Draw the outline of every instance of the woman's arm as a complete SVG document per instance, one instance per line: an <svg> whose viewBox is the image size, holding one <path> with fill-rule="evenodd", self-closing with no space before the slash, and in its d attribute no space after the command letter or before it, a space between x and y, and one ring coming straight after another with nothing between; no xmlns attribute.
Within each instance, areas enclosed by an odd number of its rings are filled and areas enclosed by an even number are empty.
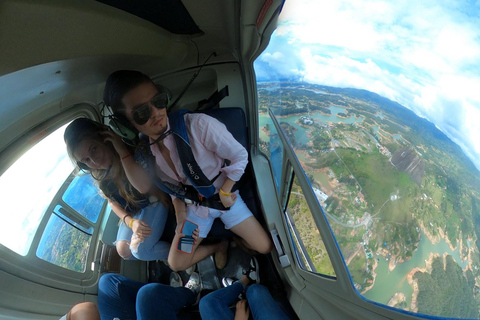
<svg viewBox="0 0 480 320"><path fill-rule="evenodd" d="M227 208L232 206L235 202L237 198L237 194L233 193L231 193L231 190L236 182L230 179L231 178L226 178L226 179L219 191L219 196L222 203Z"/></svg>
<svg viewBox="0 0 480 320"><path fill-rule="evenodd" d="M120 160L125 172L128 179L134 188L138 190L140 193L145 194L149 192L153 184L150 174L139 164L135 160L128 150L126 146L118 135L111 131L107 130L103 133L106 137L104 141L111 142L119 156Z"/></svg>
<svg viewBox="0 0 480 320"><path fill-rule="evenodd" d="M173 203L175 211L177 225L176 229L176 233L179 233L184 221L186 220L186 204L182 199L178 198L173 198Z"/></svg>

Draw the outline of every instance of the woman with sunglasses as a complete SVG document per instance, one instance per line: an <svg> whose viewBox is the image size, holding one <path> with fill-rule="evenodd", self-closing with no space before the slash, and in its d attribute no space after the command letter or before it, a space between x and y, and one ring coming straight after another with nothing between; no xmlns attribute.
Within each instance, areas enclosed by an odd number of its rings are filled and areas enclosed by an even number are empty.
<svg viewBox="0 0 480 320"><path fill-rule="evenodd" d="M135 156L141 164L143 158L140 152L135 153L126 146L117 135L109 130L106 126L86 118L79 118L70 123L63 134L69 156L79 168L91 174L97 182L100 189L108 201L112 209L122 222L119 227L117 235L116 247L119 255L125 259L154 260L167 259L170 243L159 240L163 232L171 202L167 195L157 189L149 190L143 195L135 189L129 181L130 175L135 175L140 179L149 179L148 175L139 164L132 160ZM128 163L127 170L123 169L126 161L131 161L135 164Z"/></svg>
<svg viewBox="0 0 480 320"><path fill-rule="evenodd" d="M203 174L210 180L215 180L213 184L224 208L229 209L216 209L195 204L187 204L180 199L172 196L177 220L177 227L182 225L185 220L189 220L198 225L199 234L192 254L180 252L173 244L170 251L168 261L173 270L183 270L206 257L208 253L199 245L209 232L216 217L220 218L226 227L241 238L240 243L260 253L270 253L272 243L266 232L250 211L237 192L231 191L234 185L241 177L248 162L248 154L241 144L237 142L223 124L215 119L204 114L185 114L184 119L192 152ZM191 184L184 173L179 154L176 148L173 135L168 135L169 123L165 103L158 103L159 93L152 80L147 76L137 71L121 70L111 74L107 80L104 92L104 101L116 114L120 116L132 127L150 138L150 148L156 160L156 173L163 180L172 181L181 187ZM220 251L216 252L215 261L217 268L222 269L226 263L228 242L224 242ZM132 184L140 190L147 190L150 186L140 179L133 177ZM174 245L182 236L179 227L173 241ZM229 164L225 165L227 158Z"/></svg>

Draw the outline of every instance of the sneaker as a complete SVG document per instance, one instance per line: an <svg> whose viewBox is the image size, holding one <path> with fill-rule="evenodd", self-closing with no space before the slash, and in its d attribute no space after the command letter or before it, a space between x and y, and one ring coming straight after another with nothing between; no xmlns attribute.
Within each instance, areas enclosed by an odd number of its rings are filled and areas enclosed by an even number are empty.
<svg viewBox="0 0 480 320"><path fill-rule="evenodd" d="M193 265L186 269L185 272L189 275L190 275L194 272L196 268L196 264L193 264Z"/></svg>
<svg viewBox="0 0 480 320"><path fill-rule="evenodd" d="M183 286L183 282L180 276L177 272L172 272L170 275L170 286L175 287L181 287Z"/></svg>
<svg viewBox="0 0 480 320"><path fill-rule="evenodd" d="M252 256L250 261L250 265L248 269L243 272L244 276L245 275L253 282L259 283L260 282L259 267L258 262L256 258Z"/></svg>
<svg viewBox="0 0 480 320"><path fill-rule="evenodd" d="M224 287L227 287L233 285L237 281L243 284L241 285L244 286L243 292L245 290L245 285L240 281L236 280L232 278L225 277L223 278L222 279L222 283ZM244 292L240 293L238 296L238 298L239 300L246 299L243 294Z"/></svg>
<svg viewBox="0 0 480 320"><path fill-rule="evenodd" d="M191 275L189 280L185 286L185 287L189 289L197 296L194 305L197 305L199 301L200 297L201 287L201 282L199 274L195 272L194 271Z"/></svg>
<svg viewBox="0 0 480 320"><path fill-rule="evenodd" d="M222 283L224 287L227 287L232 285L236 280L231 278L225 277L223 278L222 279Z"/></svg>

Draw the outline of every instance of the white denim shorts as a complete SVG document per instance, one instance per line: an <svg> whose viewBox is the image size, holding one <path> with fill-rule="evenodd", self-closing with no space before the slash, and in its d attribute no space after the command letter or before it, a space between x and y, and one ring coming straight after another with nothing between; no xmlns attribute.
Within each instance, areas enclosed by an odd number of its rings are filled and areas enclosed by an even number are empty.
<svg viewBox="0 0 480 320"><path fill-rule="evenodd" d="M236 190L237 199L233 205L229 210L220 210L209 208L208 216L207 218L203 218L195 214L194 210L195 204L187 205L187 219L194 223L198 225L200 232L198 237L205 238L210 231L215 218L220 218L225 225L225 229L229 229L242 222L253 215L237 191Z"/></svg>

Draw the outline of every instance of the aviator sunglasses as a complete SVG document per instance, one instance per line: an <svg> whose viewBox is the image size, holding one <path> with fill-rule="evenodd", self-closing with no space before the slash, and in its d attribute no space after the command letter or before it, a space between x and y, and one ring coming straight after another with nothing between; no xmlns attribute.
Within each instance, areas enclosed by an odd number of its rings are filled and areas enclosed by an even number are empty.
<svg viewBox="0 0 480 320"><path fill-rule="evenodd" d="M150 105L151 105L160 110L166 108L168 104L169 100L168 96L165 92L161 92L154 96L150 101L139 106L133 113L132 117L136 124L140 125L144 125L149 119L151 115L151 109Z"/></svg>

